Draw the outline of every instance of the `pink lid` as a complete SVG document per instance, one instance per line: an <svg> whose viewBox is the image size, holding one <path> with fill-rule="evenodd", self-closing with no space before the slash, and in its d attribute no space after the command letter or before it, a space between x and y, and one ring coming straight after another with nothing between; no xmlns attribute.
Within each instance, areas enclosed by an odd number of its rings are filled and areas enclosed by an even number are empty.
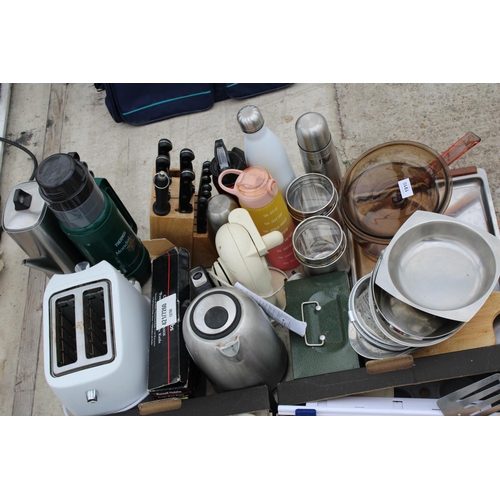
<svg viewBox="0 0 500 500"><path fill-rule="evenodd" d="M243 170L229 169L222 171L219 175L218 179L220 187L225 191L233 195L238 197L241 205L248 208L260 208L270 204L278 192L278 187L276 181L272 178L267 170L261 167L251 166ZM222 183L222 177L227 174L234 174L238 176L233 188L229 188Z"/></svg>

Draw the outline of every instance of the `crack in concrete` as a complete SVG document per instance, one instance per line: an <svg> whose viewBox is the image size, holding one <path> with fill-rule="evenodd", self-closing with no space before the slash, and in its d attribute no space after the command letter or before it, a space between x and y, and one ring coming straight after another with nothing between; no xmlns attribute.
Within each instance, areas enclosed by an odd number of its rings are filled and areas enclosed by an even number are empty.
<svg viewBox="0 0 500 500"><path fill-rule="evenodd" d="M346 138L343 126L342 117L341 118L340 102L338 96L338 89L337 84L334 83L334 99L336 104L338 116L338 121L341 134L341 139L345 141Z"/></svg>
<svg viewBox="0 0 500 500"><path fill-rule="evenodd" d="M338 117L338 123L340 131L341 139L341 144L335 147L340 156L342 162L347 168L351 163L351 159L350 161L348 157L345 150L345 142L347 138L344 128L344 124L342 118L340 101L338 95L338 84L334 84L334 100L336 105Z"/></svg>

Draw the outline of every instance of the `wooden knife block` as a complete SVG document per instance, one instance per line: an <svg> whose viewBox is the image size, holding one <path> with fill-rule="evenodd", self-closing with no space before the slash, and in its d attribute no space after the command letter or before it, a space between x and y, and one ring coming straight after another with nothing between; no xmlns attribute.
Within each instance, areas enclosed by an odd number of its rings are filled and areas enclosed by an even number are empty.
<svg viewBox="0 0 500 500"><path fill-rule="evenodd" d="M191 266L194 267L200 265L207 268L211 267L218 256L216 249L209 236L208 232L200 234L197 233L197 220L196 218L198 193L195 193L191 202L194 210L190 213L179 213L179 206L180 170L170 170L172 181L170 188L171 197L170 202L170 212L165 216L159 216L155 214L152 207L156 199L155 189L153 184L152 190L150 208L150 239L156 239L165 238L177 247L185 248L191 254Z"/></svg>

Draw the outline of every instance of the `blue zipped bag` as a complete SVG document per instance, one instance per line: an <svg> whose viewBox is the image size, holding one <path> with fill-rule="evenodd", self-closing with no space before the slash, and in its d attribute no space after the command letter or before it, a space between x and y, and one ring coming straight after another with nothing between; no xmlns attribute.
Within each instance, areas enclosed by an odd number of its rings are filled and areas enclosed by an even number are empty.
<svg viewBox="0 0 500 500"><path fill-rule="evenodd" d="M119 123L123 122L131 125L138 126L156 122L181 115L209 110L216 102L228 99L244 99L285 88L291 85L290 83L216 83L188 83L182 84L160 83L103 83L94 84L97 90L106 92L105 103L108 110L115 122Z"/></svg>

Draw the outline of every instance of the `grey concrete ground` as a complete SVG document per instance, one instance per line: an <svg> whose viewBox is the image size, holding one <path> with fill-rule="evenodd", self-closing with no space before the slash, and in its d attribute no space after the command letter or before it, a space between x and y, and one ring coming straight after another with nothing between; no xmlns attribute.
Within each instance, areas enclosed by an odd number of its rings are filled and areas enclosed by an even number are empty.
<svg viewBox="0 0 500 500"><path fill-rule="evenodd" d="M472 131L482 138L482 142L454 164L452 168L474 165L487 171L497 217L500 213L500 174L497 163L500 150L500 84L295 84L287 89L242 101L217 102L211 110L140 127L114 123L104 104L104 95L96 92L91 84L82 84L16 84L12 86L6 137L28 147L40 160L51 153L77 151L98 177L106 177L124 202L137 223L139 237L149 239L149 211L152 176L158 140L164 136L173 142L173 165L178 167L178 154L182 148L191 148L196 155L195 168L199 174L203 161L212 159L214 140L222 138L228 147L243 147L243 135L236 121L236 113L245 104L255 104L261 109L267 124L283 141L296 172L303 173L294 127L297 117L308 111L317 111L327 118L339 156L345 167L366 150L380 143L396 139L418 141L442 152L467 132ZM34 342L33 349L38 348L39 354L29 366L23 366L19 355L30 351L21 342L28 319L40 316L41 303L26 304L28 277L29 270L20 264L25 255L8 235L3 233L1 243L5 268L0 274L0 416L23 413L37 415L61 415L63 410L45 382L41 345ZM33 166L29 157L17 148L6 146L4 152L0 189L2 203L15 185L28 180Z"/></svg>

